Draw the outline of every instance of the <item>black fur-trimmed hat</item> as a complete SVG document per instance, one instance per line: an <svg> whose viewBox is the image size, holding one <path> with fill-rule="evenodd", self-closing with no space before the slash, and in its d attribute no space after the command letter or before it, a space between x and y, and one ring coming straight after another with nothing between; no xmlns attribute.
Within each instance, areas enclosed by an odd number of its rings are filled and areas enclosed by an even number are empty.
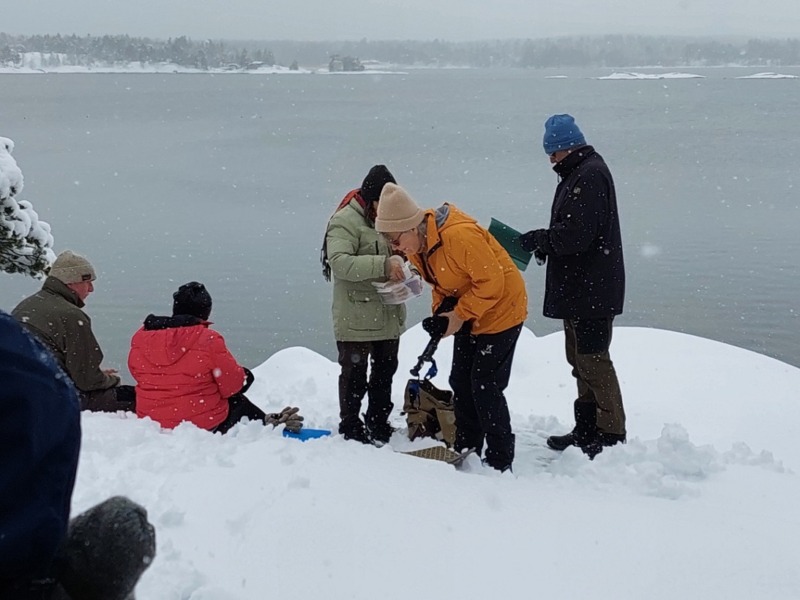
<svg viewBox="0 0 800 600"><path fill-rule="evenodd" d="M173 316L180 315L190 315L206 321L210 315L212 304L212 300L210 295L203 284L198 282L193 281L183 285L173 294Z"/></svg>

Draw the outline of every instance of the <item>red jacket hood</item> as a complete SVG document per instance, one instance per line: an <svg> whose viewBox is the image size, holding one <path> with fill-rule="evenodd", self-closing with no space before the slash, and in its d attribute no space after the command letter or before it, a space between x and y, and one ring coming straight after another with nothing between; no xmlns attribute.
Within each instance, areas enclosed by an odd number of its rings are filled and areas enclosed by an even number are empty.
<svg viewBox="0 0 800 600"><path fill-rule="evenodd" d="M144 325L135 335L135 340L147 347L147 358L152 364L162 366L173 365L186 354L187 349L192 348L196 345L198 340L212 323L198 319L180 315L176 317L157 317L150 314L145 321Z"/></svg>

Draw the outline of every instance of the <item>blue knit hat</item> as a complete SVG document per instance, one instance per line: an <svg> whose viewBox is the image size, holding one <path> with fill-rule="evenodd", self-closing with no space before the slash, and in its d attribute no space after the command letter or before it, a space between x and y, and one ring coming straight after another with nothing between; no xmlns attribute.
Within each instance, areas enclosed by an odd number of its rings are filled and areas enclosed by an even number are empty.
<svg viewBox="0 0 800 600"><path fill-rule="evenodd" d="M549 117L545 123L545 131L543 141L543 147L546 154L550 155L557 151L568 149L573 147L586 145L586 141L583 134L572 116L568 114L558 114Z"/></svg>

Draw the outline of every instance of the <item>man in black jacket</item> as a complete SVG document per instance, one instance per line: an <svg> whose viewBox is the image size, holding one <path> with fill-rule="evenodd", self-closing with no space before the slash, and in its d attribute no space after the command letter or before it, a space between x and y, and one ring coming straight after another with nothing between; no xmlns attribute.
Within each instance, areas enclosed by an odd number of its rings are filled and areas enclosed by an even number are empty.
<svg viewBox="0 0 800 600"><path fill-rule="evenodd" d="M520 237L523 247L536 255L538 262L547 262L546 285L543 314L548 317L562 319L566 337L566 358L577 381L578 397L574 404L575 428L564 436L552 436L546 441L552 449L563 450L572 445L578 446L591 458L609 446L626 440L625 414L618 379L609 353L614 317L622 313L625 288L625 275L620 227L613 178L603 159L586 141L572 115L552 115L546 122L543 147L560 179L554 196L549 227L527 232Z"/></svg>

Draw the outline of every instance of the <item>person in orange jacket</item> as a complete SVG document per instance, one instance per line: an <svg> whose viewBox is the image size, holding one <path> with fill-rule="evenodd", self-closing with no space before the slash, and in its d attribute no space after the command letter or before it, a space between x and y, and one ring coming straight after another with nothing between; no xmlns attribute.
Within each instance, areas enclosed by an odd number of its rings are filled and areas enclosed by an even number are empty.
<svg viewBox="0 0 800 600"><path fill-rule="evenodd" d="M445 337L455 334L452 365L449 382L453 391L457 431L455 449L459 451L473 449L480 455L486 443L484 463L500 471L510 470L513 462L515 441L504 391L509 380L516 343L527 315L527 296L523 278L506 251L493 236L474 219L448 202L437 209L422 210L404 189L388 182L381 193L375 225L393 247L404 253L432 287L432 305L434 316L422 323L429 333ZM456 300L455 309L443 311L439 308L452 302Z"/></svg>

